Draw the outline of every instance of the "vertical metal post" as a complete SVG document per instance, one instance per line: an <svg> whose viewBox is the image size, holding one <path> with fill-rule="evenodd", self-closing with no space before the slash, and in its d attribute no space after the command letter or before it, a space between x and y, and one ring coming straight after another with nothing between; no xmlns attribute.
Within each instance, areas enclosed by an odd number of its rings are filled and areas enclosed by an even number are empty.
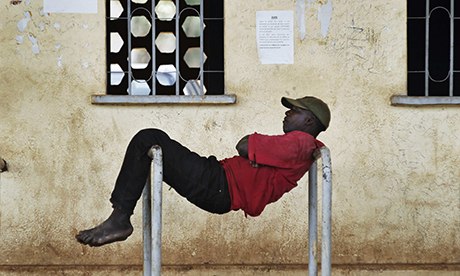
<svg viewBox="0 0 460 276"><path fill-rule="evenodd" d="M128 51L128 94L131 95L132 91L132 64L132 56L131 58L132 46L131 27L131 20L132 16L131 11L131 1L127 1L127 17L128 37L127 43Z"/></svg>
<svg viewBox="0 0 460 276"><path fill-rule="evenodd" d="M455 9L454 2L456 1L451 0L450 19L450 67L449 88L449 96L453 98L454 86L454 51L455 39L454 35L455 31L454 16L455 16L454 11L454 7Z"/></svg>
<svg viewBox="0 0 460 276"><path fill-rule="evenodd" d="M309 260L308 264L309 272L309 276L317 276L317 162L315 161L312 165L309 170L309 186L308 190L309 196L309 211L308 209L309 217L308 221L309 235Z"/></svg>
<svg viewBox="0 0 460 276"><path fill-rule="evenodd" d="M429 96L429 80L430 76L429 71L429 27L430 13L431 15L430 8L430 0L426 0L426 7L425 28L425 77L425 96Z"/></svg>
<svg viewBox="0 0 460 276"><path fill-rule="evenodd" d="M331 222L332 188L332 179L331 166L330 153L329 148L323 147L320 149L322 160L322 174L323 178L322 180L323 184L322 193L322 246L321 273L322 275L331 276Z"/></svg>
<svg viewBox="0 0 460 276"><path fill-rule="evenodd" d="M200 0L200 78L200 94L198 95L204 95L204 82L205 78L204 73L204 0Z"/></svg>
<svg viewBox="0 0 460 276"><path fill-rule="evenodd" d="M143 211L144 261L144 276L159 276L161 273L161 239L162 217L162 185L163 177L162 154L161 147L155 145L149 150L148 155L152 158L151 171L148 181L144 189L143 204Z"/></svg>
<svg viewBox="0 0 460 276"><path fill-rule="evenodd" d="M176 76L176 80L175 91L176 95L180 95L180 54L179 56L180 48L180 10L181 12L180 6L180 2L181 1L177 0L175 2L176 7L175 28L176 43L175 56Z"/></svg>
<svg viewBox="0 0 460 276"><path fill-rule="evenodd" d="M151 78L152 88L151 86L152 95L156 95L157 94L156 87L156 69L157 65L156 52L156 46L155 42L156 38L156 26L157 20L155 11L156 1L152 0L154 1L151 1L151 9L150 7L151 13L151 26L152 38L151 57L152 67Z"/></svg>
<svg viewBox="0 0 460 276"><path fill-rule="evenodd" d="M144 250L143 259L143 266L144 276L152 275L151 269L152 265L151 266L152 250L151 243L152 236L151 223L151 192L150 194L151 188L151 180L149 175L145 186L143 192L143 200L142 204L143 208L142 210L143 216L143 252Z"/></svg>
<svg viewBox="0 0 460 276"><path fill-rule="evenodd" d="M313 153L316 160L322 158L322 232L321 263L321 275L326 276L331 276L331 222L332 188L331 162L329 148L323 147ZM309 170L309 261L308 265L309 269L309 276L316 276L318 272L317 265L318 260L317 255L317 229L318 225L317 220L317 205L318 201L317 192L318 183L317 179L318 169L317 160L311 166Z"/></svg>

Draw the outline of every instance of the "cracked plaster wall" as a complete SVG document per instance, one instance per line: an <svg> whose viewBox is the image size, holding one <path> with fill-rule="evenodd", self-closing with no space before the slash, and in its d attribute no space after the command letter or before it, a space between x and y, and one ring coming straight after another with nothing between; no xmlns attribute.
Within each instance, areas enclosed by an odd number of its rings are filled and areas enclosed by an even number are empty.
<svg viewBox="0 0 460 276"><path fill-rule="evenodd" d="M230 106L96 106L89 103L90 95L105 92L105 49L104 2L99 0L99 14L44 14L41 1L29 0L13 4L8 1L1 2L0 37L0 153L9 165L9 172L0 174L0 265L142 264L140 207L136 209L134 217L135 232L126 242L95 249L79 245L73 238L78 229L89 227L105 218L111 211L108 199L129 138L141 128L159 127L197 152L222 158L235 155L234 145L243 135L254 132L279 134L285 110L279 103L281 96L300 97L307 94L322 97L332 108L332 121L329 130L318 137L331 148L333 167L333 264L401 264L460 263L460 113L457 108L436 107L428 108L390 107L390 95L406 93L405 1L363 0L308 1L305 12L305 39L301 41L296 28L294 65L259 65L255 40L255 13L259 10L296 10L294 1L257 0L253 1L232 0L226 2L225 48L226 90L238 96L238 104ZM307 181L306 176L294 190L272 205L258 218L245 218L241 211L221 216L209 215L191 205L167 188L164 193L164 264L303 264L307 259Z"/></svg>

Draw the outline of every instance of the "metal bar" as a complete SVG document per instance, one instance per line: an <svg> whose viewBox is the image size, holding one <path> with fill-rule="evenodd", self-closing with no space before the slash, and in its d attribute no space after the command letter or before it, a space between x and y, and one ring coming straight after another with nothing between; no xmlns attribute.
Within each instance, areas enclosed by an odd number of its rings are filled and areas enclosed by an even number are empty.
<svg viewBox="0 0 460 276"><path fill-rule="evenodd" d="M308 211L309 215L308 223L309 233L309 263L308 261L309 276L317 276L317 214L317 162L315 161L311 166L309 170L309 184L308 188L309 198L309 207Z"/></svg>
<svg viewBox="0 0 460 276"><path fill-rule="evenodd" d="M201 87L200 95L204 95L204 78L205 80L204 73L204 0L200 0L200 89Z"/></svg>
<svg viewBox="0 0 460 276"><path fill-rule="evenodd" d="M143 221L144 243L144 276L148 276L152 275L157 276L161 275L161 239L162 217L162 185L163 177L162 154L161 147L155 145L149 150L148 154L152 159L150 176L148 180L149 185L144 188L143 207L143 211L144 217Z"/></svg>
<svg viewBox="0 0 460 276"><path fill-rule="evenodd" d="M332 188L332 180L331 165L330 152L327 147L323 147L320 149L322 160L322 174L323 178L322 182L323 186L322 191L322 247L321 254L322 252L321 265L321 274L327 276L331 276L331 222Z"/></svg>
<svg viewBox="0 0 460 276"><path fill-rule="evenodd" d="M131 17L132 19L131 10L131 1L127 1L127 20L128 34L127 32L128 40L128 88L128 94L131 95L132 91L131 92L132 87L130 86L132 86L131 81L132 83L132 75L131 62L132 64L131 54L132 48L131 50L132 45L131 28Z"/></svg>
<svg viewBox="0 0 460 276"><path fill-rule="evenodd" d="M176 15L175 26L176 46L175 54L176 72L176 83L175 90L176 95L180 95L180 54L179 56L180 48L180 1L176 0Z"/></svg>
<svg viewBox="0 0 460 276"><path fill-rule="evenodd" d="M151 242L152 237L151 232L152 234L151 225L151 196L150 192L151 188L151 180L149 175L145 186L143 192L143 199L142 203L143 209L142 208L143 218L143 246L144 252L143 259L143 266L144 276L148 276L152 274L151 270L152 264L151 266L152 247L151 249L152 240Z"/></svg>
<svg viewBox="0 0 460 276"><path fill-rule="evenodd" d="M450 22L450 30L451 28L450 37L450 70L449 91L449 96L453 98L454 86L454 72L453 74L454 68L454 4L455 0L451 0Z"/></svg>
<svg viewBox="0 0 460 276"><path fill-rule="evenodd" d="M155 42L156 36L156 16L155 9L156 1L152 0L151 3L151 7L150 11L152 23L151 24L152 38L151 57L152 67L151 78L152 88L151 86L152 95L156 95L156 64L156 46Z"/></svg>
<svg viewBox="0 0 460 276"><path fill-rule="evenodd" d="M326 276L331 276L331 226L332 192L332 180L331 169L330 152L327 147L322 147L314 152L314 158L317 160L321 158L322 160L322 214L322 231L321 264L321 275ZM309 276L317 276L317 261L317 226L317 204L318 200L317 195L317 189L318 185L317 181L318 167L316 160L311 166L309 170Z"/></svg>
<svg viewBox="0 0 460 276"><path fill-rule="evenodd" d="M425 31L425 44L426 42L425 49L425 96L429 96L429 30L430 6L430 0L426 0L426 9L425 26L426 30Z"/></svg>

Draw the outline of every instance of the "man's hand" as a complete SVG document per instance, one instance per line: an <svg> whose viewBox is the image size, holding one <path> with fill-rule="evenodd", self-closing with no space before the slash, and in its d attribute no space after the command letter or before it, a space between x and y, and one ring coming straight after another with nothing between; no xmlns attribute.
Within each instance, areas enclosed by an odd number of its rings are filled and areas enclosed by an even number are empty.
<svg viewBox="0 0 460 276"><path fill-rule="evenodd" d="M246 135L237 143L236 148L240 156L245 158L248 159L248 141L249 135ZM258 165L256 162L249 160L250 163L252 167L257 168L259 167L259 163Z"/></svg>
<svg viewBox="0 0 460 276"><path fill-rule="evenodd" d="M248 158L248 139L249 135L246 135L238 142L236 146L236 150L238 151L239 156L246 158Z"/></svg>

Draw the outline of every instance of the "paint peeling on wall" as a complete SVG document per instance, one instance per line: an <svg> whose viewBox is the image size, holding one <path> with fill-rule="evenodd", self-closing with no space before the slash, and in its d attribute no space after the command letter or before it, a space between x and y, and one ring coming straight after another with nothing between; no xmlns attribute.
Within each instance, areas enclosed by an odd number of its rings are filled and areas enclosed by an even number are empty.
<svg viewBox="0 0 460 276"><path fill-rule="evenodd" d="M46 24L44 22L40 22L38 26L39 30L43 32L45 29Z"/></svg>
<svg viewBox="0 0 460 276"><path fill-rule="evenodd" d="M58 31L61 29L61 26L59 22L55 22L57 23L54 23L53 27Z"/></svg>
<svg viewBox="0 0 460 276"><path fill-rule="evenodd" d="M20 32L24 32L28 24L31 19L31 12L27 11L25 12L24 13L24 18L20 20L17 24L17 27Z"/></svg>
<svg viewBox="0 0 460 276"><path fill-rule="evenodd" d="M34 35L30 34L28 36L29 40L32 44L32 51L34 54L38 54L40 53L40 49L38 43L38 41Z"/></svg>
<svg viewBox="0 0 460 276"><path fill-rule="evenodd" d="M329 30L330 23L332 16L332 0L330 0L325 4L324 4L319 8L318 13L318 20L320 21L321 27L321 33L324 39L327 35Z"/></svg>
<svg viewBox="0 0 460 276"><path fill-rule="evenodd" d="M17 44L23 44L24 41L24 37L22 35L18 35L17 34L16 39Z"/></svg>
<svg viewBox="0 0 460 276"><path fill-rule="evenodd" d="M62 66L62 55L60 56L58 56L57 61L57 66L60 68L62 68L63 64Z"/></svg>
<svg viewBox="0 0 460 276"><path fill-rule="evenodd" d="M318 6L319 5L317 14L317 18L320 24L321 28L321 35L324 39L328 35L329 29L330 24L332 16L332 0L318 0L316 1L312 0L308 0L308 3L304 0L296 0L296 10L297 22L299 33L300 40L304 40L306 36L307 30L306 22L307 18L306 14L310 9L312 5Z"/></svg>
<svg viewBox="0 0 460 276"><path fill-rule="evenodd" d="M296 5L296 12L298 21L298 25L300 40L304 40L306 35L305 16L305 0L297 0Z"/></svg>
<svg viewBox="0 0 460 276"><path fill-rule="evenodd" d="M42 7L40 10L40 16L48 17L49 15L49 13L45 12L44 8Z"/></svg>

